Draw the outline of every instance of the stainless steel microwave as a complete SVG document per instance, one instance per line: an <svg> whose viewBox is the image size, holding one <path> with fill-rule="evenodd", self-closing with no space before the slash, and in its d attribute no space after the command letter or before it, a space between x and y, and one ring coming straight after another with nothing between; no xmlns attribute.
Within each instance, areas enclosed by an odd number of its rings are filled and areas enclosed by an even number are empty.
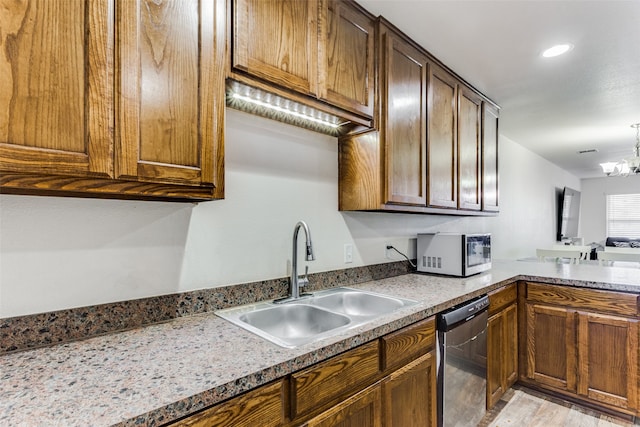
<svg viewBox="0 0 640 427"><path fill-rule="evenodd" d="M491 234L440 233L426 233L417 235L417 271L464 277L491 269Z"/></svg>

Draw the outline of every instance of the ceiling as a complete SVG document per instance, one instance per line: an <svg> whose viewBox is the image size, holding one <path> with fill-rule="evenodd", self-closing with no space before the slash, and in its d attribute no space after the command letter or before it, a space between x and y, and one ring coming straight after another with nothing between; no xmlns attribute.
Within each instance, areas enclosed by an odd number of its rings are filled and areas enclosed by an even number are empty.
<svg viewBox="0 0 640 427"><path fill-rule="evenodd" d="M640 0L530 0L526 1L512 0L357 0L371 13L385 17L468 82L501 106L500 133L580 178L603 177L599 162L616 161L631 155L637 132L629 125L640 122ZM575 46L569 53L555 58L543 58L540 53L551 45L568 42ZM596 153L578 154L578 151L596 149Z"/></svg>

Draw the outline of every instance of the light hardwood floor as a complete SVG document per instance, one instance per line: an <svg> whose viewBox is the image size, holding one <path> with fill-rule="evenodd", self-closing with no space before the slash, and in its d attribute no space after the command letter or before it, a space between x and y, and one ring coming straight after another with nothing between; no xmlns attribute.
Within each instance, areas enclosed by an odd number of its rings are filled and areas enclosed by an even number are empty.
<svg viewBox="0 0 640 427"><path fill-rule="evenodd" d="M477 427L508 427L512 426L523 427L608 427L623 426L628 427L640 425L638 421L634 423L567 402L546 396L529 389L521 387L515 387L508 391L498 403L495 408L488 412Z"/></svg>

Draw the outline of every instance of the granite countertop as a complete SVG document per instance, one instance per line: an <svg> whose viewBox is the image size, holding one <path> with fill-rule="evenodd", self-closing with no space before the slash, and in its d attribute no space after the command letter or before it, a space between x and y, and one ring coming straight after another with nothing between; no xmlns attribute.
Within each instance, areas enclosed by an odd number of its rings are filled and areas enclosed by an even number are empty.
<svg viewBox="0 0 640 427"><path fill-rule="evenodd" d="M208 312L136 329L70 343L9 354L0 357L0 425L23 426L106 426L161 425L320 361L451 307L456 304L518 280L534 280L565 285L640 293L640 275L637 268L619 268L579 265L509 261L495 261L492 271L468 278L453 278L429 275L411 274L364 283L353 287L416 300L420 304L404 308L374 321L322 341L291 349L279 347Z"/></svg>

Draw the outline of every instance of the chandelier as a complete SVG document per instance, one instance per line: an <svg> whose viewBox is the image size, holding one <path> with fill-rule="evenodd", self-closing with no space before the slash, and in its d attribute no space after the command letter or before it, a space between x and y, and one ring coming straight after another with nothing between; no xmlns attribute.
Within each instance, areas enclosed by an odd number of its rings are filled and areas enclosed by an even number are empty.
<svg viewBox="0 0 640 427"><path fill-rule="evenodd" d="M637 123L630 126L636 129L636 143L633 149L633 156L625 158L618 162L611 162L601 163L600 165L607 176L626 176L636 174L640 174L640 123Z"/></svg>

